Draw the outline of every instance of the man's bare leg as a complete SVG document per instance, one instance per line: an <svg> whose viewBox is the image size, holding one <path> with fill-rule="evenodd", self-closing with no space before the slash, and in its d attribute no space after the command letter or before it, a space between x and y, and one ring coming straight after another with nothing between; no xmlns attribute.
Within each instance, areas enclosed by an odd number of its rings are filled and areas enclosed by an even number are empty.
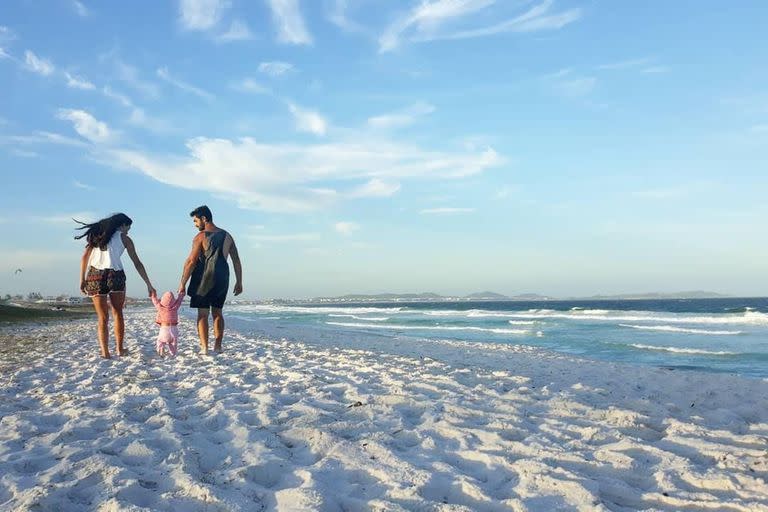
<svg viewBox="0 0 768 512"><path fill-rule="evenodd" d="M209 326L208 320L209 310L208 308L198 308L198 313L197 326L200 343L201 353L205 355L208 353L208 348Z"/></svg>
<svg viewBox="0 0 768 512"><path fill-rule="evenodd" d="M109 296L111 305L114 322L114 332L116 339L116 350L118 355L122 356L127 354L123 344L125 332L125 327L123 309L125 302L125 292L111 292Z"/></svg>
<svg viewBox="0 0 768 512"><path fill-rule="evenodd" d="M109 320L108 303L106 296L93 296L92 298L95 310L97 314L97 331L100 348L101 357L107 359L111 358L108 346L108 324Z"/></svg>
<svg viewBox="0 0 768 512"><path fill-rule="evenodd" d="M213 307L211 310L213 318L213 323L215 340L214 351L217 352L223 352L222 343L225 325L222 309Z"/></svg>

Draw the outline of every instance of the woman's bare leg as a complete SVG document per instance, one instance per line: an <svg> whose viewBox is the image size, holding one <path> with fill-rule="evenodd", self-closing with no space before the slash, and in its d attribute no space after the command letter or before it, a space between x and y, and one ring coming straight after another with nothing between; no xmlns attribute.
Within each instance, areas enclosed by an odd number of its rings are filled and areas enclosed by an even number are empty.
<svg viewBox="0 0 768 512"><path fill-rule="evenodd" d="M124 355L127 353L125 350L123 345L125 330L123 311L125 300L125 292L111 292L109 296L114 320L114 332L116 340L116 350L118 355Z"/></svg>
<svg viewBox="0 0 768 512"><path fill-rule="evenodd" d="M92 296L92 298L95 310L97 314L97 331L100 348L101 358L111 358L108 346L108 330L109 314L107 296Z"/></svg>

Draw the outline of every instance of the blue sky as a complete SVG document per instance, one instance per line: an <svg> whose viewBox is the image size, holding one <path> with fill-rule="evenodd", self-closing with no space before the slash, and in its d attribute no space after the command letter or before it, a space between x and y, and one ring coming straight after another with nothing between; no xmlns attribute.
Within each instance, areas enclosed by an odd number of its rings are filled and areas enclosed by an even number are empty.
<svg viewBox="0 0 768 512"><path fill-rule="evenodd" d="M46 2L6 1L0 13L0 163L4 185L0 190L0 292L76 293L81 242L73 240L72 217L90 221L121 210L135 219L131 235L156 287L174 289L195 232L187 213L199 204L209 204L218 224L234 234L243 257L245 297L300 297L356 293L433 291L452 295L488 290L509 294L535 292L558 296L703 289L738 295L764 295L768 264L766 192L768 188L768 47L764 35L768 10L766 1L718 2L519 0L187 0L171 2L108 2L53 0ZM129 270L129 294L141 295L140 278Z"/></svg>

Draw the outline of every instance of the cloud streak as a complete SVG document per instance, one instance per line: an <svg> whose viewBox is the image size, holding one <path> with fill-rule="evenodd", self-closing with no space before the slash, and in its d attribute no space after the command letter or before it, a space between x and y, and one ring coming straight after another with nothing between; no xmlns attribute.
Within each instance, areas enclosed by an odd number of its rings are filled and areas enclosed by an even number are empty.
<svg viewBox="0 0 768 512"><path fill-rule="evenodd" d="M209 101L214 99L213 95L197 87L173 77L169 72L167 67L162 67L157 70L157 74L161 79L180 89L193 94Z"/></svg>
<svg viewBox="0 0 768 512"><path fill-rule="evenodd" d="M387 129L406 126L415 123L418 119L435 111L435 107L427 103L420 102L395 112L372 117L367 120L368 127L379 129Z"/></svg>
<svg viewBox="0 0 768 512"><path fill-rule="evenodd" d="M247 24L240 20L233 20L229 29L225 32L215 37L216 41L225 43L229 42L250 40L254 38L254 36Z"/></svg>
<svg viewBox="0 0 768 512"><path fill-rule="evenodd" d="M293 65L289 63L285 62L277 61L273 61L269 62L263 62L259 64L258 69L259 71L268 75L272 77L277 77L287 73L295 69Z"/></svg>
<svg viewBox="0 0 768 512"><path fill-rule="evenodd" d="M278 41L283 43L299 45L307 45L312 43L312 38L306 27L305 22L299 7L298 0L267 0L272 13L272 18L277 30Z"/></svg>
<svg viewBox="0 0 768 512"><path fill-rule="evenodd" d="M230 2L226 0L180 0L179 5L179 21L184 29L194 31L205 31L210 29L217 25L225 12L230 8Z"/></svg>
<svg viewBox="0 0 768 512"><path fill-rule="evenodd" d="M318 112L301 107L291 102L288 102L288 108L294 118L296 129L301 132L307 132L319 136L325 135L327 130L327 122Z"/></svg>
<svg viewBox="0 0 768 512"><path fill-rule="evenodd" d="M483 151L454 153L430 151L386 140L350 140L308 145L260 143L251 138L232 140L200 137L187 141L187 154L154 155L130 149L115 149L105 152L102 157L105 164L138 171L162 183L186 189L200 190L234 199L241 208L280 212L304 212L325 208L341 200L355 196L386 197L399 189L398 181L417 179L450 179L476 174L500 164L503 159L492 149L488 148Z"/></svg>
<svg viewBox="0 0 768 512"><path fill-rule="evenodd" d="M423 209L419 211L420 214L433 215L437 214L438 215L452 214L471 213L476 210L473 208L457 207L442 207L438 208Z"/></svg>
<svg viewBox="0 0 768 512"><path fill-rule="evenodd" d="M106 124L96 119L89 113L83 110L65 109L60 109L57 114L57 118L72 122L75 131L82 137L94 143L104 143L109 141L113 138L113 134Z"/></svg>
<svg viewBox="0 0 768 512"><path fill-rule="evenodd" d="M424 1L389 26L379 38L379 51L383 53L398 48L403 41L414 42L423 42L447 39L464 39L482 37L503 33L525 33L560 29L580 19L582 15L581 9L575 8L553 13L554 0L545 0L522 14L499 23L472 28L456 29L445 29L444 25L454 25L473 15L497 5L497 0L433 0Z"/></svg>
<svg viewBox="0 0 768 512"><path fill-rule="evenodd" d="M39 57L29 50L25 51L25 67L31 71L44 76L49 76L55 71L55 67L52 62L44 58Z"/></svg>

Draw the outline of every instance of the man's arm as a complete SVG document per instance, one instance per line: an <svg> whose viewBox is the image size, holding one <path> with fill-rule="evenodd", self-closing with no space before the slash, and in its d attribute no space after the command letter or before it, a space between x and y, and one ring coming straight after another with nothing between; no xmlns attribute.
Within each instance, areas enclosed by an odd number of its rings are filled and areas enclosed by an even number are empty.
<svg viewBox="0 0 768 512"><path fill-rule="evenodd" d="M156 293L156 292L151 283L144 267L136 252L135 246L131 238L127 234L123 233L121 235L123 243L135 267L137 272L144 281L147 286L149 297Z"/></svg>
<svg viewBox="0 0 768 512"><path fill-rule="evenodd" d="M202 248L203 239L205 235L201 232L193 238L192 248L190 253L184 264L182 276L178 290L181 295L185 294L186 290L186 285L196 265L199 258L202 253L203 247Z"/></svg>
<svg viewBox="0 0 768 512"><path fill-rule="evenodd" d="M80 278L80 289L83 294L86 294L85 285L86 287L86 275L88 264L93 247L88 246L85 250L81 259Z"/></svg>
<svg viewBox="0 0 768 512"><path fill-rule="evenodd" d="M236 296L241 294L243 290L242 283L242 267L241 262L234 239L231 235L229 235L231 240L231 247L229 253L232 259L233 265L235 272L236 279L236 283L234 287L233 292Z"/></svg>

